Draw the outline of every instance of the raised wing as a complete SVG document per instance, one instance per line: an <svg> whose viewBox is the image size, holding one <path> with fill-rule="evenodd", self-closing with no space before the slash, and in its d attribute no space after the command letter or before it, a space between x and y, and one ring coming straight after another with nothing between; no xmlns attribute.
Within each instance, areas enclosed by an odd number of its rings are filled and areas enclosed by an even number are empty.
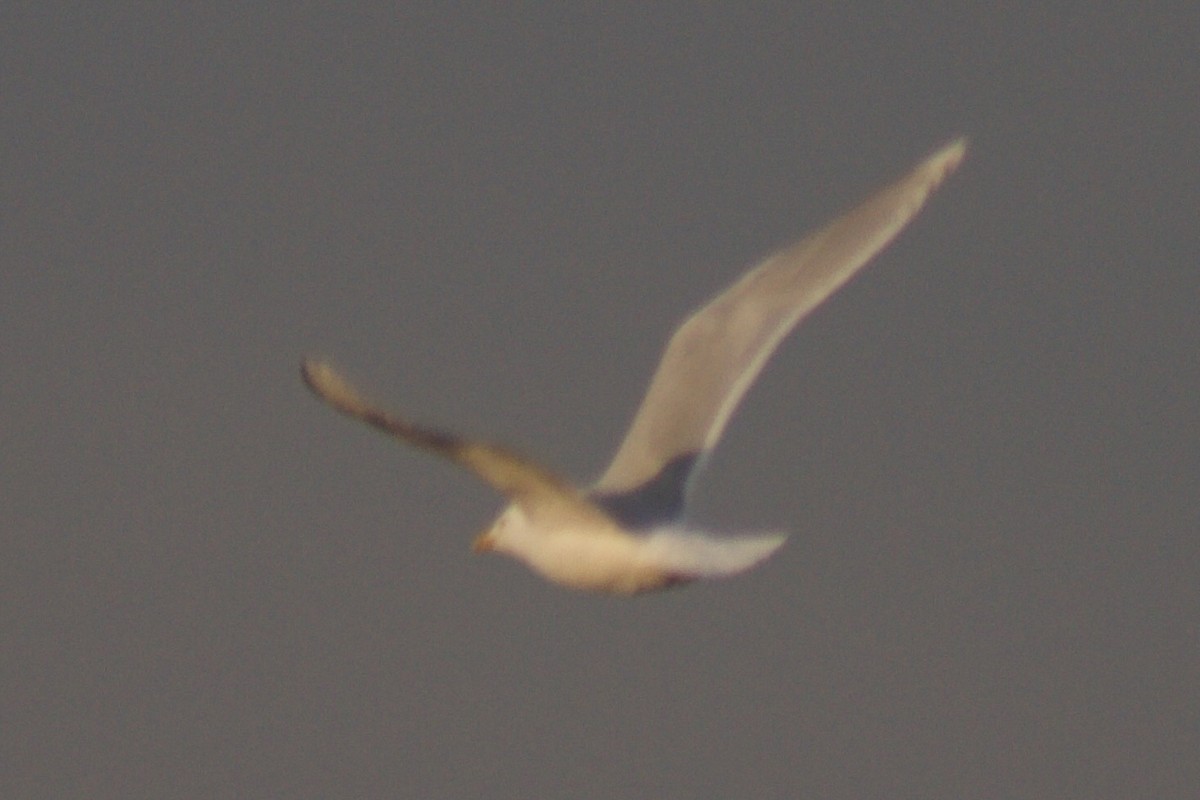
<svg viewBox="0 0 1200 800"><path fill-rule="evenodd" d="M444 457L470 470L495 489L528 508L548 511L563 504L578 508L591 506L573 486L553 473L499 445L467 440L444 432L419 426L372 405L327 363L309 359L302 361L301 373L304 382L316 395L333 408L383 431L406 443Z"/></svg>
<svg viewBox="0 0 1200 800"><path fill-rule="evenodd" d="M670 474L669 465L685 463L690 468L676 477L674 491L656 490L656 494L681 498L688 471L717 443L730 415L783 337L806 315L852 277L905 227L944 178L961 162L967 144L962 138L933 154L906 176L827 226L767 259L687 319L672 337L628 433L608 469L591 491L598 496L630 495Z"/></svg>

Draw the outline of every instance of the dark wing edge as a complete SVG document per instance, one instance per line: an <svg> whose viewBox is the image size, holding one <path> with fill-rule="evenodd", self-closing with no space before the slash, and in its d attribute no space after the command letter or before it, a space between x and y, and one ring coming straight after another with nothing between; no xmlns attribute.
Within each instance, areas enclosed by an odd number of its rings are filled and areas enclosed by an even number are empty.
<svg viewBox="0 0 1200 800"><path fill-rule="evenodd" d="M361 421L405 443L450 460L474 473L490 486L517 502L541 499L569 500L573 503L586 503L575 487L554 473L503 446L464 438L439 430L414 424L369 402L341 375L327 362L312 358L304 358L301 365L302 380L314 394L328 405L343 414Z"/></svg>

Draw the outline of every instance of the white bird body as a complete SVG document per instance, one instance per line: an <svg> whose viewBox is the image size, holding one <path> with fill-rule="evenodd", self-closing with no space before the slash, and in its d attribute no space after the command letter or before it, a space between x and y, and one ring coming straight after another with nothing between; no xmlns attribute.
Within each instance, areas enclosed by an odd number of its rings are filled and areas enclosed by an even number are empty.
<svg viewBox="0 0 1200 800"><path fill-rule="evenodd" d="M475 542L475 551L495 551L518 559L550 581L575 589L618 594L646 592L698 579L726 577L753 567L776 551L786 537L777 534L714 537L685 526L682 517L690 477L718 441L730 416L783 337L808 313L853 276L915 216L929 195L962 160L966 141L957 140L923 161L912 172L829 225L763 261L687 319L672 336L646 395L618 452L596 485L584 492L549 470L498 445L464 438L415 425L368 403L326 363L306 359L301 370L306 384L329 405L409 443L460 463L510 499L510 504Z"/></svg>
<svg viewBox="0 0 1200 800"><path fill-rule="evenodd" d="M581 520L577 523L548 527L531 524L520 505L512 504L505 509L485 534L476 539L476 551L493 550L516 558L550 581L578 589L615 594L631 594L661 588L705 577L717 577L742 571L765 559L783 543L785 537L781 535L714 537L679 526L663 526L633 533L612 521Z"/></svg>

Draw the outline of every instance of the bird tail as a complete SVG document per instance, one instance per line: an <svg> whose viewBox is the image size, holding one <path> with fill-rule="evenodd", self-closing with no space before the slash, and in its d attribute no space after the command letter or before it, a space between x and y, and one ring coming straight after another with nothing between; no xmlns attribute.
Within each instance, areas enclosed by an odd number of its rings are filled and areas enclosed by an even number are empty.
<svg viewBox="0 0 1200 800"><path fill-rule="evenodd" d="M676 526L665 526L646 532L646 555L667 571L685 578L702 579L728 577L750 569L768 558L781 547L787 537L780 533L745 534L734 536L716 536L697 530Z"/></svg>

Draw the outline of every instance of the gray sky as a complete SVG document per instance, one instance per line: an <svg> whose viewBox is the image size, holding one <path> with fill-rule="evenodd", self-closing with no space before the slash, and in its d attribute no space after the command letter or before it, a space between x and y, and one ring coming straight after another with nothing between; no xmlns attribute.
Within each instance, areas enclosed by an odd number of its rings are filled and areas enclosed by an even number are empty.
<svg viewBox="0 0 1200 800"><path fill-rule="evenodd" d="M1200 116L1196 21L1103 5L928 14L883 4L706 9L668 2L636 8L363 14L336 12L0 12L0 413L0 637L0 795L6 798L745 797L1192 797L1200 780L1199 301ZM890 250L787 340L736 416L700 485L693 520L720 529L788 528L792 541L761 569L737 579L627 601L576 594L545 584L514 563L467 552L500 501L469 476L336 416L307 395L296 374L301 354L323 353L412 417L509 442L584 481L613 453L673 324L766 252L825 222L959 133L971 136L969 159Z"/></svg>

